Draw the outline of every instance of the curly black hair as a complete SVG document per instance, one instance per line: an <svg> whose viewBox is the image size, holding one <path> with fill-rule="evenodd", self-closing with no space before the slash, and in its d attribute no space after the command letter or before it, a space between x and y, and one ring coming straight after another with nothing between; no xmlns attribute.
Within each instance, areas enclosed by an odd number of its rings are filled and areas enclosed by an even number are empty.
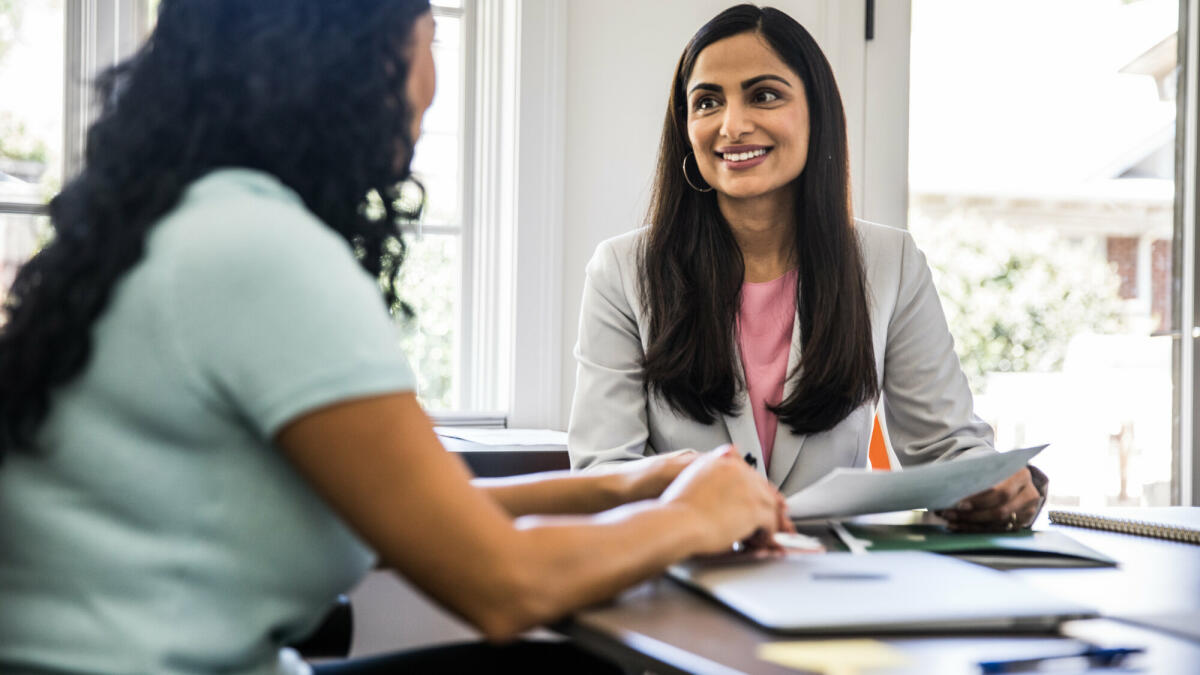
<svg viewBox="0 0 1200 675"><path fill-rule="evenodd" d="M269 172L300 195L309 210L352 245L364 270L378 277L386 305L399 306L394 280L406 253L399 226L412 215L400 206L399 186L410 176L412 110L405 97L408 68L405 52L415 21L431 9L428 0L163 0L154 32L134 56L103 74L96 82L105 107L87 135L84 169L48 205L55 234L50 244L21 268L2 307L6 318L0 333L0 461L10 450L34 448L36 433L48 414L53 390L74 378L87 364L92 347L92 326L104 310L119 279L141 259L149 229L175 205L189 184L217 167L244 167Z"/></svg>

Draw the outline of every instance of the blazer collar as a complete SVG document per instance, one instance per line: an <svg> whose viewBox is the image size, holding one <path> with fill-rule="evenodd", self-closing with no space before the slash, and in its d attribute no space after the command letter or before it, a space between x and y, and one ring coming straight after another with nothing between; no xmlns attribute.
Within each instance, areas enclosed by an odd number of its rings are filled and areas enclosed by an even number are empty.
<svg viewBox="0 0 1200 675"><path fill-rule="evenodd" d="M778 423L768 473L769 481L778 486L783 485L796 464L799 454L807 436L794 434L784 423ZM792 376L800 361L801 351L800 318L798 311L794 319L791 344L786 372L783 396L785 400L794 391L795 385ZM752 415L747 412L751 419L751 428L753 425Z"/></svg>
<svg viewBox="0 0 1200 675"><path fill-rule="evenodd" d="M737 396L735 413L723 415L729 438L746 461L762 475L768 478L768 471L763 459L762 450L746 390L742 389ZM745 376L739 346L736 340L733 341L735 367L745 382Z"/></svg>
<svg viewBox="0 0 1200 675"><path fill-rule="evenodd" d="M762 449L746 390L742 389L738 396L736 413L723 415L730 440L755 468L777 486L783 485L795 465L806 436L794 434L786 425L778 424L769 467L764 465ZM799 314L794 319L791 343L785 376L784 399L794 391L794 383L791 377L799 362L801 351ZM739 345L734 340L735 366L745 380Z"/></svg>

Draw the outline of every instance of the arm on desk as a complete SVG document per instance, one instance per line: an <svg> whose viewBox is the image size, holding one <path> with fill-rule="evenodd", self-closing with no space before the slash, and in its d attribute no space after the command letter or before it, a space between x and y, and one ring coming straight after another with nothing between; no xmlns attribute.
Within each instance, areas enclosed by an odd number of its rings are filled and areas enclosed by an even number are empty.
<svg viewBox="0 0 1200 675"><path fill-rule="evenodd" d="M723 549L759 530L775 532L779 494L734 454L712 452L691 462L656 500L644 500L590 516L527 516L514 521L498 502L470 484L470 475L462 462L442 448L415 396L408 393L354 400L317 410L289 423L276 438L280 448L321 496L379 553L383 561L494 640L507 640L524 630L609 597L628 586L662 571L668 564L689 555Z"/></svg>
<svg viewBox="0 0 1200 675"><path fill-rule="evenodd" d="M533 514L581 514L596 513L635 501L657 498L678 475L685 468L699 455L693 451L682 451L627 464L606 472L583 474L572 474L566 471L548 472L501 478L477 478L471 483L499 502L512 517Z"/></svg>

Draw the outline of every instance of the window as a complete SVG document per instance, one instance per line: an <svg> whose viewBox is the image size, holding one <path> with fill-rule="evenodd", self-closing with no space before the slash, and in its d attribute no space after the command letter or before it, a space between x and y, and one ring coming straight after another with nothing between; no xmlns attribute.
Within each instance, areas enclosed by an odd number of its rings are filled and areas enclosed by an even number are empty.
<svg viewBox="0 0 1200 675"><path fill-rule="evenodd" d="M0 91L19 94L4 96L0 103L0 294L10 285L18 266L33 253L48 233L43 203L61 187L63 171L64 1L0 0Z"/></svg>
<svg viewBox="0 0 1200 675"><path fill-rule="evenodd" d="M1053 478L1051 500L1067 506L1164 505L1179 499L1179 474L1173 470L1173 339L1180 327L1174 311L1180 274L1174 256L1177 47L1180 9L1178 0L1089 0L987 1L912 0L909 227L929 258L962 362L976 394L976 411L996 428L999 449L1046 442L1052 445L1037 461Z"/></svg>
<svg viewBox="0 0 1200 675"><path fill-rule="evenodd" d="M0 91L21 93L0 101L0 296L6 291L21 264L50 236L45 204L78 169L86 128L95 110L89 82L94 74L133 51L147 31L153 0L0 0Z"/></svg>
<svg viewBox="0 0 1200 675"><path fill-rule="evenodd" d="M419 396L424 406L434 412L461 409L460 380L456 373L461 345L459 326L462 306L463 165L464 85L464 13L461 2L439 2L434 5L436 27L434 53L438 82L434 100L423 121L423 132L414 152L413 173L426 190L427 199L421 224L407 229L408 256L401 270L400 285L402 297L416 310L411 322L402 322L402 345L417 374Z"/></svg>
<svg viewBox="0 0 1200 675"><path fill-rule="evenodd" d="M49 235L45 204L78 169L87 127L96 112L90 85L93 75L133 51L152 26L159 0L0 0L0 91L24 93L19 96L5 96L0 105L0 289L7 289L19 267ZM424 133L416 148L413 171L428 192L423 221L405 232L410 252L401 274L402 296L416 309L416 319L401 326L402 344L418 375L420 398L433 411L461 409L463 395L456 370L459 364L462 297L462 251L464 190L463 133L467 100L464 63L466 18L465 0L447 0L433 3L437 29L434 47L439 89L424 122Z"/></svg>

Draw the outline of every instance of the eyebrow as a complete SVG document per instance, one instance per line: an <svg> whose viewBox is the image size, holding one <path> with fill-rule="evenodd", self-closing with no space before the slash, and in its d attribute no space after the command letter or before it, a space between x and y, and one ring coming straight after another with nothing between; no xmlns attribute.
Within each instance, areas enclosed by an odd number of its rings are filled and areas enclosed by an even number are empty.
<svg viewBox="0 0 1200 675"><path fill-rule="evenodd" d="M784 78L780 76L771 74L765 74L750 78L741 82L741 88L745 90L761 82L770 80L779 82L790 88L793 86ZM701 82L696 84L689 90L689 94L699 89L717 92L722 92L723 88L719 85L705 82Z"/></svg>

